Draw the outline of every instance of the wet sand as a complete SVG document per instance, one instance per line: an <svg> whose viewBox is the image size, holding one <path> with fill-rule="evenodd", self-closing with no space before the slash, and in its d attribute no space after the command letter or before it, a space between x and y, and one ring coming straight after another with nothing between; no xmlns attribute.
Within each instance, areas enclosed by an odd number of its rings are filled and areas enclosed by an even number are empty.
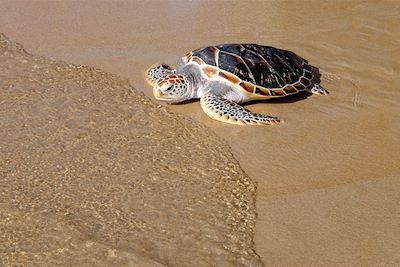
<svg viewBox="0 0 400 267"><path fill-rule="evenodd" d="M172 64L181 56L192 49L211 44L231 42L254 42L271 45L291 50L306 58L322 72L322 85L332 92L328 98L304 95L286 100L247 105L253 111L279 116L285 123L275 127L241 127L223 124L209 119L202 111L198 102L167 107L198 121L220 136L231 148L242 169L257 183L257 218L255 238L256 251L267 266L275 265L385 265L394 266L400 264L400 212L398 205L400 198L400 143L397 138L400 128L398 99L399 95L400 21L400 9L395 1L339 1L323 3L319 1L277 1L241 3L193 2L177 2L113 3L88 1L76 3L14 1L4 1L0 24L7 35L23 44L29 52L96 67L129 78L132 85L151 98L151 91L143 79L143 72L149 65L161 61Z"/></svg>

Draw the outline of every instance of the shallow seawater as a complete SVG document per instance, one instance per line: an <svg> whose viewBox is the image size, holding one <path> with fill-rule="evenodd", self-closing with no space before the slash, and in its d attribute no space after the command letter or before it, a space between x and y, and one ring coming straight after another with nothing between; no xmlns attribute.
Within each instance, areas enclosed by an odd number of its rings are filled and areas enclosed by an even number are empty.
<svg viewBox="0 0 400 267"><path fill-rule="evenodd" d="M167 107L200 122L220 136L231 148L242 169L257 183L257 219L255 235L256 250L266 265L399 265L400 233L397 226L400 221L400 212L398 207L400 184L400 144L398 137L400 130L399 112L400 6L394 1L268 1L236 2L192 1L165 1L102 3L91 1L62 3L18 1L5 3L0 22L7 34L25 45L28 51L77 63L95 66L128 78L133 86L151 98L151 90L144 81L143 74L147 67L156 62L163 62L173 65L179 57L191 50L205 45L232 42L252 42L274 46L294 51L320 69L322 85L332 93L326 97L302 95L285 100L246 105L251 110L280 117L286 122L272 127L239 127L210 120L203 112L198 102Z"/></svg>
<svg viewBox="0 0 400 267"><path fill-rule="evenodd" d="M130 86L126 80L93 68L56 61L30 55L20 46L0 35L0 146L1 150L0 205L0 266L7 266L78 266L252 266L260 266L261 262L254 251L253 232L255 221L255 184L240 168L227 146L203 126L155 105Z"/></svg>

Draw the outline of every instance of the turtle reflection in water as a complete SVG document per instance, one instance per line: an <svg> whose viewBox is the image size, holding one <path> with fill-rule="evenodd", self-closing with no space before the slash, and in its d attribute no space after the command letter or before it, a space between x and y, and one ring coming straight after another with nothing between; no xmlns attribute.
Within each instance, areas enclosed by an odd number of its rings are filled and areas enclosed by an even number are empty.
<svg viewBox="0 0 400 267"><path fill-rule="evenodd" d="M179 61L176 71L166 64L155 65L147 71L147 80L153 87L153 92L156 99L170 103L177 103L191 99L200 99L201 106L207 115L214 119L225 122L244 125L267 125L276 124L281 121L277 117L254 113L239 105L249 101L283 97L303 91L308 91L314 94L327 95L328 91L319 85L319 80L312 66L308 64L308 61L290 51L254 44L224 44L222 45L204 47L190 52Z"/></svg>

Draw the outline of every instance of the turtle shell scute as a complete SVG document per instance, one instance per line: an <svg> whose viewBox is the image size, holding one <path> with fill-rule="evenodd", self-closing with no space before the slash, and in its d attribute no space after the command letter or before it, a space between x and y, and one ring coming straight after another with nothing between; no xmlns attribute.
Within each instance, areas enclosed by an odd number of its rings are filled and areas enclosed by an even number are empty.
<svg viewBox="0 0 400 267"><path fill-rule="evenodd" d="M243 84L240 82L245 82L254 85L252 93L258 95L283 96L288 94L292 94L305 89L311 85L314 78L311 66L308 65L308 61L290 51L276 48L269 46L265 46L254 44L225 44L201 48L193 51L186 58L192 61L204 63L203 69L208 77L217 75L214 70L219 70L218 76L236 84ZM241 86L246 92L252 91L249 87L245 88ZM263 87L264 90L258 89Z"/></svg>

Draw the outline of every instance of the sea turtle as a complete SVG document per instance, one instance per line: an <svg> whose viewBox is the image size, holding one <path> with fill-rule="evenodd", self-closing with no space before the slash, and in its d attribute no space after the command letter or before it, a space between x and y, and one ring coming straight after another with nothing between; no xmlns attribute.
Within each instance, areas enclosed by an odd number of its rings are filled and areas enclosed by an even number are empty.
<svg viewBox="0 0 400 267"><path fill-rule="evenodd" d="M147 80L153 87L153 92L156 99L170 103L176 103L191 99L200 99L201 106L207 115L214 119L229 123L245 125L255 125L276 124L280 122L278 118L266 115L254 113L239 105L252 100L258 100L288 96L306 90L314 94L327 95L328 91L319 85L319 77L313 67L303 58L290 51L279 49L273 47L254 44L221 44L223 45L210 46L198 49L189 53L180 60L176 70L165 64L154 65L147 70Z"/></svg>

